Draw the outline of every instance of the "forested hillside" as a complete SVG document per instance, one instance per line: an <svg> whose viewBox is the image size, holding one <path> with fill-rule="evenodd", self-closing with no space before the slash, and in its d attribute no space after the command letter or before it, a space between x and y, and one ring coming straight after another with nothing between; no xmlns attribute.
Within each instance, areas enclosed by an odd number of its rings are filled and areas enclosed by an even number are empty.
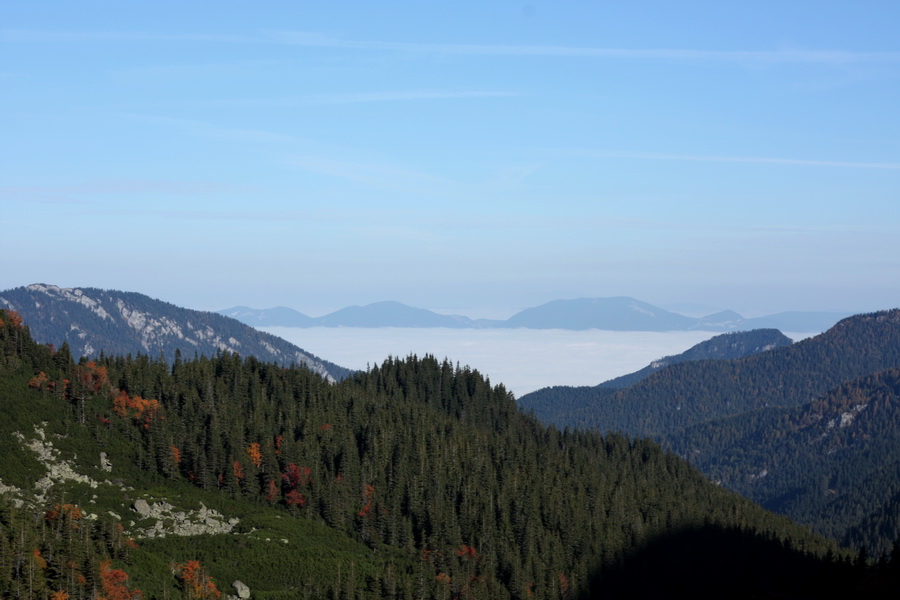
<svg viewBox="0 0 900 600"><path fill-rule="evenodd" d="M708 420L735 415L751 410L774 406L788 407L803 405L846 381L900 365L900 309L851 317L843 320L823 334L783 347L735 360L700 360L671 365L622 390L554 387L524 396L519 403L543 421L562 427L577 427L620 432L632 435L663 437Z"/></svg>
<svg viewBox="0 0 900 600"><path fill-rule="evenodd" d="M520 413L511 395L473 370L431 357L392 359L335 385L308 370L224 354L173 363L143 356L73 362L65 343L57 350L34 343L19 316L0 311L0 402L8 418L0 428L2 503L0 513L0 585L5 596L23 598L132 598L140 588L145 598L216 598L235 579L247 584L256 598L526 598L654 597L662 586L699 597L719 597L725 584L739 597L821 597L822 591L867 592L872 597L892 580L899 558L879 568L846 562L834 544L710 482L686 462L649 441L587 432L560 432Z"/></svg>
<svg viewBox="0 0 900 600"><path fill-rule="evenodd" d="M900 369L890 369L839 386L834 390L801 407L765 409L696 426L665 440L675 451L687 457L712 478L775 511L786 515L840 541L848 547L865 547L876 555L890 550L892 542L900 538L900 513L896 511L900 490Z"/></svg>
<svg viewBox="0 0 900 600"><path fill-rule="evenodd" d="M697 344L678 355L662 357L641 370L600 383L596 388L624 388L629 387L662 369L677 363L711 359L724 360L742 358L777 348L792 345L792 340L776 329L758 329L749 331L720 334ZM523 404L527 405L532 401L526 400Z"/></svg>
<svg viewBox="0 0 900 600"><path fill-rule="evenodd" d="M900 421L897 416L898 390L896 366L900 364L900 310L850 317L820 336L737 360L695 361L666 366L625 388L551 388L524 397L520 403L542 419L556 424L651 436L691 461L712 479L764 505L841 542L846 547L886 553L900 534L896 510L900 496Z"/></svg>

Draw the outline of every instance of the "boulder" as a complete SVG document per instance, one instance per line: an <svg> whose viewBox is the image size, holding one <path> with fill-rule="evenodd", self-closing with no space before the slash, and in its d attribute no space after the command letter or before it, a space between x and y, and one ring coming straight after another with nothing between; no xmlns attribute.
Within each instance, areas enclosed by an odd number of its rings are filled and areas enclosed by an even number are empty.
<svg viewBox="0 0 900 600"><path fill-rule="evenodd" d="M243 600L249 599L251 597L250 588L245 584L239 580L235 580L232 585L235 590L237 597Z"/></svg>
<svg viewBox="0 0 900 600"><path fill-rule="evenodd" d="M152 514L152 510L150 506L146 500L142 499L137 499L133 505L134 510L143 518L147 518Z"/></svg>

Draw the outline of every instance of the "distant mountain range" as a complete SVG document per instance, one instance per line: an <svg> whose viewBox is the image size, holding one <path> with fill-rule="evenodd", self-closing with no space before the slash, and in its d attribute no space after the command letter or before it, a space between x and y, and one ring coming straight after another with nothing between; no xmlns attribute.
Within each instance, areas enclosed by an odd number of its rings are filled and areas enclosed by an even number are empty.
<svg viewBox="0 0 900 600"><path fill-rule="evenodd" d="M725 311L698 318L690 317L669 311L629 297L557 300L535 307L524 309L505 320L473 319L458 315L446 315L392 301L378 302L364 306L350 306L320 317L312 317L286 307L259 309L240 306L218 311L222 315L229 316L254 327L277 326L302 327L399 327L422 328L440 327L447 328L512 328L580 330L597 329L620 331L686 331L693 330L724 332L769 328L801 333L822 332L850 313L820 312L785 312L757 318L746 318L733 311Z"/></svg>
<svg viewBox="0 0 900 600"><path fill-rule="evenodd" d="M0 307L18 312L28 326L34 339L41 343L68 343L73 357L96 357L101 351L107 355L148 355L153 358L162 355L168 362L174 362L177 351L185 359L198 355L210 357L219 352L231 352L269 362L304 365L323 376L337 381L350 374L350 370L321 359L284 340L217 313L189 310L137 293L89 288L62 288L52 285L35 284L0 292Z"/></svg>
<svg viewBox="0 0 900 600"><path fill-rule="evenodd" d="M730 344L729 335L717 336L676 357L665 358L636 373L592 387L555 386L524 395L518 404L541 420L562 428L594 429L654 438L695 464L713 480L849 546L885 553L900 533L900 309L848 317L820 335L790 344L779 343L777 332L769 349L770 331L731 335L741 344ZM738 356L729 356L733 345Z"/></svg>
<svg viewBox="0 0 900 600"><path fill-rule="evenodd" d="M441 327L446 328L469 328L489 326L490 321L476 321L463 316L439 314L429 310L411 307L395 301L384 301L362 306L349 306L321 317L313 318L290 308L282 307L267 309L256 309L240 306L218 311L221 314L238 320L252 326L325 327L398 327L421 328Z"/></svg>

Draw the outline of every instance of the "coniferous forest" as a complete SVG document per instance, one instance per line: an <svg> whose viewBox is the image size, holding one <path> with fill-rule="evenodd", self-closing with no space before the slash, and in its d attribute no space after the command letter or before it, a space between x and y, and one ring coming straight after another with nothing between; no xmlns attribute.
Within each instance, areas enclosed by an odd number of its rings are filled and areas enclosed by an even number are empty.
<svg viewBox="0 0 900 600"><path fill-rule="evenodd" d="M522 397L519 404L543 420L564 427L582 427L651 437L698 467L708 478L840 542L841 546L878 555L889 552L900 535L897 507L900 490L900 454L898 450L900 391L897 368L900 363L900 311L892 310L849 317L817 337L733 360L691 360L667 365L639 379L624 377L612 382L616 387L548 388Z"/></svg>
<svg viewBox="0 0 900 600"><path fill-rule="evenodd" d="M10 598L218 598L230 593L235 579L248 585L254 598L612 598L696 596L748 598L894 597L900 566L900 550L877 557L847 553L834 542L709 481L685 461L649 440L549 427L520 412L511 394L473 369L430 356L393 358L334 384L307 370L227 354L168 362L143 356L107 356L74 362L65 344L57 348L35 344L18 315L0 311L0 399L6 419L0 429L0 490L0 589ZM166 504L178 511L220 515L228 531L176 535L143 508Z"/></svg>

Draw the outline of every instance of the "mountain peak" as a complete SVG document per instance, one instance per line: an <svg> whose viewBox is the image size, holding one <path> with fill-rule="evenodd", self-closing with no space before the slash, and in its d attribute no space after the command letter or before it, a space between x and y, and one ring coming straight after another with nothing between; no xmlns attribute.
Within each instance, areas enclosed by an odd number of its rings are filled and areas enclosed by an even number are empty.
<svg viewBox="0 0 900 600"><path fill-rule="evenodd" d="M0 292L0 305L17 311L29 326L34 339L42 343L68 343L75 358L83 356L93 357L102 352L106 354L163 356L169 362L175 361L176 351L186 356L197 354L211 356L221 352L230 352L280 364L301 364L329 379L340 379L349 374L349 370L324 361L277 337L258 331L231 318L219 314L182 308L138 293L90 288L66 288L40 283Z"/></svg>

